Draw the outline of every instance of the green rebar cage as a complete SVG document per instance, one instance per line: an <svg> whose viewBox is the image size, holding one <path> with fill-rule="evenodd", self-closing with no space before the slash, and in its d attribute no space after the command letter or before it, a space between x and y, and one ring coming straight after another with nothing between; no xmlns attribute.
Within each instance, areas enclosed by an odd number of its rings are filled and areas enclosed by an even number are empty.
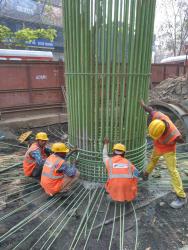
<svg viewBox="0 0 188 250"><path fill-rule="evenodd" d="M79 159L79 167L82 178L92 181L101 182L106 182L106 172L102 160L103 139L106 135L110 140L110 150L114 143L122 142L128 149L126 157L134 163L139 170L142 170L145 162L145 152L146 148L145 139L146 117L140 105L140 99L147 100L151 66L151 57L155 8L155 0L63 0L63 6L65 58L65 64L66 86L68 102L69 126L69 140L71 145L77 145L80 150Z"/></svg>

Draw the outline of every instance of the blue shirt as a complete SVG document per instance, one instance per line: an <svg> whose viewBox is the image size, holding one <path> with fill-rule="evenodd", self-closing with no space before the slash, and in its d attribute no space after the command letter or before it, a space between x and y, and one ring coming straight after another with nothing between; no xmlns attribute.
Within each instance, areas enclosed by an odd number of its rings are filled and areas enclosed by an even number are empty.
<svg viewBox="0 0 188 250"><path fill-rule="evenodd" d="M41 167L43 166L46 159L43 159L42 156L40 149L38 149L30 153L33 158L34 158L38 166ZM46 147L44 150L46 154L46 155L50 155L51 154L51 150L50 149Z"/></svg>
<svg viewBox="0 0 188 250"><path fill-rule="evenodd" d="M68 176L71 177L75 176L76 174L76 167L73 163L72 165L69 163L65 161L57 171L57 172L62 173L63 173Z"/></svg>
<svg viewBox="0 0 188 250"><path fill-rule="evenodd" d="M133 171L133 176L138 178L139 174L139 172L135 167L134 173Z"/></svg>
<svg viewBox="0 0 188 250"><path fill-rule="evenodd" d="M67 158L66 156L65 161L62 165L57 171L57 172L62 173L63 173L68 176L71 177L75 176L76 174L76 168L75 164L72 165L67 162ZM41 153L40 149L36 150L31 153L31 156L35 159L37 164L39 167L43 167L44 163L46 160L47 159L43 159ZM51 151L49 148L45 148L45 153L50 155Z"/></svg>
<svg viewBox="0 0 188 250"><path fill-rule="evenodd" d="M74 177L76 174L76 166L75 164L71 164L68 162L67 161L71 154L72 153L70 153L66 155L64 159L65 161L57 171L59 173L63 173L69 177Z"/></svg>

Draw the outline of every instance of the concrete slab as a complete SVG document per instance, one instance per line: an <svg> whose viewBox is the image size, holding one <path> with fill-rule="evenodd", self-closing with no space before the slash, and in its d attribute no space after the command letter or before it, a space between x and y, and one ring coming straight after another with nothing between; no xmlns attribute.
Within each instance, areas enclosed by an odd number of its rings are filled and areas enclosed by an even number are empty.
<svg viewBox="0 0 188 250"><path fill-rule="evenodd" d="M13 128L30 128L46 126L60 123L64 123L68 122L68 115L65 113L57 113L53 114L46 114L34 115L30 116L20 117L9 119L0 120L0 128L8 128L6 127Z"/></svg>

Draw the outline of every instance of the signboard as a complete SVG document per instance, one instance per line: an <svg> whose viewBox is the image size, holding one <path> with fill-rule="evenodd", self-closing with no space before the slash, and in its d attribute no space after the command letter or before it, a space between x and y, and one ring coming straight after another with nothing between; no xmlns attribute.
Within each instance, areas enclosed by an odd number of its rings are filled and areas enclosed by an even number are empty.
<svg viewBox="0 0 188 250"><path fill-rule="evenodd" d="M27 46L30 47L38 47L45 48L54 49L54 43L48 40L44 39L39 39L35 40L31 42L26 42Z"/></svg>
<svg viewBox="0 0 188 250"><path fill-rule="evenodd" d="M10 11L13 10L16 12L19 12L23 14L30 15L30 16L35 14L39 14L41 10L41 8L40 4L35 1L31 0L10 0L6 2L5 8Z"/></svg>
<svg viewBox="0 0 188 250"><path fill-rule="evenodd" d="M42 23L60 26L62 26L62 12L61 7L48 5L48 1L41 2L32 0L0 0L0 15L2 16L9 17L17 19L24 21L30 21L38 23Z"/></svg>

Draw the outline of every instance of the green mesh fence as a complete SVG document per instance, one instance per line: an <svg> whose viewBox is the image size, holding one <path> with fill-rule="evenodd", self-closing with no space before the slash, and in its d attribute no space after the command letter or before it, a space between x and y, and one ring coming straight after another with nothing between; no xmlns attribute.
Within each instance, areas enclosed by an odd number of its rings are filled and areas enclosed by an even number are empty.
<svg viewBox="0 0 188 250"><path fill-rule="evenodd" d="M148 88L150 77L151 55L151 50L155 9L155 0L63 0L63 6L65 49L65 66L66 84L68 101L69 123L69 136L70 144L78 146L80 150L79 159L79 168L81 172L82 178L93 181L102 182L106 181L106 174L102 160L102 156L103 140L106 135L110 140L110 146L109 151L111 151L112 144L120 142L126 145L128 150L127 154L127 158L134 162L139 171L143 168L145 159L145 131L146 121L144 113L140 106L140 99L147 100L148 94Z"/></svg>

